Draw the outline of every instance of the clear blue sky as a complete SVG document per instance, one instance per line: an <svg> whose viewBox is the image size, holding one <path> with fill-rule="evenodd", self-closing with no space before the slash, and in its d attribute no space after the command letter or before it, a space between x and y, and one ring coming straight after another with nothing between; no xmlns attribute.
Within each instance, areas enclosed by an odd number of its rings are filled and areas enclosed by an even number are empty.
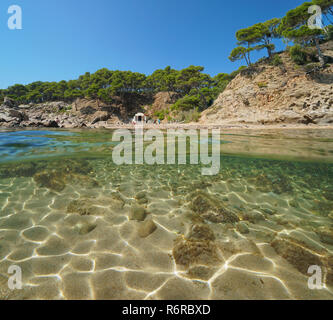
<svg viewBox="0 0 333 320"><path fill-rule="evenodd" d="M205 67L205 72L213 75L223 72L230 72L238 68L240 64L228 61L229 54L236 44L235 33L238 29L276 17L281 17L290 9L300 5L304 0L235 0L229 1L217 0L9 0L0 0L0 88L5 88L16 83L26 84L35 81L56 81L74 79L87 71L92 72L104 67L111 69L128 70L150 74L155 70L169 65L179 70L190 65L200 65ZM7 28L8 14L8 7L14 4L21 5L23 12L23 30L12 31Z"/></svg>

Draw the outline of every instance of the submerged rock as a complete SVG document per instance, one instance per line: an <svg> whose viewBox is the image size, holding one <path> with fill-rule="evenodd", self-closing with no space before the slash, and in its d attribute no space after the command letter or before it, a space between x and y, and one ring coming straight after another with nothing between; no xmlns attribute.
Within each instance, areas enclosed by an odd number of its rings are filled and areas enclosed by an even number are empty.
<svg viewBox="0 0 333 320"><path fill-rule="evenodd" d="M146 193L143 191L140 192L135 195L135 198L138 204L144 204L148 203L148 201Z"/></svg>
<svg viewBox="0 0 333 320"><path fill-rule="evenodd" d="M154 232L157 228L157 227L153 220L150 219L143 222L141 222L138 228L138 233L141 238L145 238L147 237Z"/></svg>
<svg viewBox="0 0 333 320"><path fill-rule="evenodd" d="M324 190L323 195L327 200L332 201L333 201L333 189L329 189L325 191Z"/></svg>
<svg viewBox="0 0 333 320"><path fill-rule="evenodd" d="M293 188L291 184L291 182L289 178L282 174L271 176L265 173L263 173L258 175L254 178L249 179L249 182L254 184L257 190L258 190L264 193L274 192L275 194L289 193L293 192Z"/></svg>
<svg viewBox="0 0 333 320"><path fill-rule="evenodd" d="M207 281L213 276L216 271L216 268L209 267L200 265L189 268L189 269L187 273L188 278L193 279L197 279Z"/></svg>
<svg viewBox="0 0 333 320"><path fill-rule="evenodd" d="M119 210L123 208L125 204L125 203L124 199L117 193L115 192L111 194L110 205L111 209Z"/></svg>
<svg viewBox="0 0 333 320"><path fill-rule="evenodd" d="M261 213L257 211L250 211L252 212L247 212L242 215L244 220L249 221L252 223L256 223L260 221L264 221L265 220L265 216Z"/></svg>
<svg viewBox="0 0 333 320"><path fill-rule="evenodd" d="M134 206L131 208L130 215L130 220L144 221L147 215L146 210L142 207L138 206Z"/></svg>
<svg viewBox="0 0 333 320"><path fill-rule="evenodd" d="M22 163L9 164L1 165L0 168L0 178L21 177L31 177L39 170L40 170L39 166L34 162L24 162Z"/></svg>
<svg viewBox="0 0 333 320"><path fill-rule="evenodd" d="M193 225L187 237L188 239L197 240L204 240L213 241L215 240L215 236L213 232L208 226L204 225Z"/></svg>
<svg viewBox="0 0 333 320"><path fill-rule="evenodd" d="M206 220L215 223L234 223L239 221L238 216L232 212L224 208L222 202L208 194L203 192L198 192L191 195L192 199L190 205L190 209L192 210Z"/></svg>
<svg viewBox="0 0 333 320"><path fill-rule="evenodd" d="M333 229L328 227L319 227L316 232L319 237L321 241L322 242L328 244L333 245Z"/></svg>
<svg viewBox="0 0 333 320"><path fill-rule="evenodd" d="M242 234L248 234L250 232L248 226L245 222L239 222L238 224L237 222L236 229Z"/></svg>
<svg viewBox="0 0 333 320"><path fill-rule="evenodd" d="M180 237L175 241L175 245L173 249L173 256L175 260L176 264L181 265L187 267L197 264L204 265L214 265L218 264L222 262L222 260L218 253L216 244L211 241L207 240L198 241L198 240L185 239Z"/></svg>
<svg viewBox="0 0 333 320"><path fill-rule="evenodd" d="M181 265L187 267L192 267L198 265L209 266L213 266L218 264L222 262L223 258L219 255L217 247L214 241L215 240L215 236L212 230L208 226L200 224L201 225L193 225L186 237L179 237L175 240L175 244L173 250L173 254L176 264Z"/></svg>
<svg viewBox="0 0 333 320"><path fill-rule="evenodd" d="M145 198L146 198L146 193L143 191L140 192L135 195L135 199L139 200Z"/></svg>
<svg viewBox="0 0 333 320"><path fill-rule="evenodd" d="M81 235L85 235L91 232L96 229L97 225L98 224L90 223L80 223L76 225L75 228L78 232Z"/></svg>
<svg viewBox="0 0 333 320"><path fill-rule="evenodd" d="M279 238L275 238L271 243L271 245L279 255L285 259L299 271L307 276L309 267L315 265L321 267L326 277L326 282L332 284L333 282L333 272L332 268L333 264L333 260L332 256L327 256L322 253L317 253L304 246L300 243L287 239Z"/></svg>
<svg viewBox="0 0 333 320"><path fill-rule="evenodd" d="M41 186L55 191L60 192L64 189L65 189L66 185L65 177L56 170L51 170L53 171L43 171L35 174L34 177L35 182Z"/></svg>
<svg viewBox="0 0 333 320"><path fill-rule="evenodd" d="M94 215L99 216L104 214L104 212L103 208L99 207L89 199L83 199L79 200L75 200L71 201L67 208L67 213L74 213L78 214L82 216L87 216Z"/></svg>
<svg viewBox="0 0 333 320"><path fill-rule="evenodd" d="M88 162L84 160L72 161L74 160L67 160L65 161L51 161L46 163L42 166L43 170L41 172L40 169L41 165L38 163L35 167L34 171L37 172L33 177L36 183L43 187L59 192L65 189L66 185L70 183L74 184L78 184L93 188L94 187L98 187L99 185L97 181L89 176L92 171L92 169Z"/></svg>

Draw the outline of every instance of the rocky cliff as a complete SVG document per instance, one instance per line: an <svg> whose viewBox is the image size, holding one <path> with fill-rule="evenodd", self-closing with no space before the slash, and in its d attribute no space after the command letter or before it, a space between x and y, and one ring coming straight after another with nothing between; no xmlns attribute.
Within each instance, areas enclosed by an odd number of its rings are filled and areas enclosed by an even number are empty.
<svg viewBox="0 0 333 320"><path fill-rule="evenodd" d="M151 100L145 99L141 96L132 98L133 101L125 100L118 97L113 97L113 102L108 104L98 100L78 99L72 103L60 101L54 102L49 102L38 104L18 105L12 100L6 97L4 102L0 107L0 127L49 127L72 128L80 128L85 127L96 128L111 125L118 125L124 123L129 122L135 113L143 110L142 106Z"/></svg>
<svg viewBox="0 0 333 320"><path fill-rule="evenodd" d="M258 63L252 67L241 72L220 95L211 107L203 112L200 120L201 124L260 124L303 123L307 124L312 123L324 125L333 123L333 65L329 64L325 69L319 71L307 73L304 67L295 65L286 51L279 54L284 64L277 66L270 65L268 61ZM326 57L333 57L333 41L321 46Z"/></svg>
<svg viewBox="0 0 333 320"><path fill-rule="evenodd" d="M78 128L87 127L92 128L96 128L121 125L125 123L130 123L136 112L144 112L149 117L153 117L155 112L165 109L175 103L179 96L175 93L160 92L151 97L143 97L139 95L126 99L117 97L113 97L112 102L108 104L99 100L78 99L72 103L60 101L37 104L19 105L12 99L6 98L4 102L0 107L0 127L33 127Z"/></svg>

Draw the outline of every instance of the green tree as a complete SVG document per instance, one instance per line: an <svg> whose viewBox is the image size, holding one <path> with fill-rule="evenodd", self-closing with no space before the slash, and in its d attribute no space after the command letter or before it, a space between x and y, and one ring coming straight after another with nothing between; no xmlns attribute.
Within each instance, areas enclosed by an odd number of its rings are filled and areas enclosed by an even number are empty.
<svg viewBox="0 0 333 320"><path fill-rule="evenodd" d="M263 43L263 47L267 48L269 58L273 57L272 56L272 52L275 50L275 46L272 42L273 38L278 38L280 37L277 31L279 24L280 26L281 19L275 18L272 19L267 21L261 24L260 28L261 32L261 42Z"/></svg>
<svg viewBox="0 0 333 320"><path fill-rule="evenodd" d="M287 12L286 16L282 19L278 31L282 36L296 43L304 45L314 42L317 48L319 59L322 65L325 65L325 60L320 48L319 42L321 38L323 38L324 33L322 29L310 29L307 24L311 14L309 14L309 8L314 4L311 2L306 2L296 8L291 10Z"/></svg>
<svg viewBox="0 0 333 320"><path fill-rule="evenodd" d="M333 15L333 0L314 0L312 1L313 5L317 5L320 6L323 14L331 24L333 23L329 16L329 15Z"/></svg>
<svg viewBox="0 0 333 320"><path fill-rule="evenodd" d="M260 42L262 38L263 29L263 25L261 24L257 24L250 27L242 29L236 32L236 38L238 42L239 47L235 48L237 49L231 53L230 57L231 57L235 56L238 61L240 59L236 57L240 54L242 60L244 57L246 61L249 66L252 64L250 54L253 50L258 49L258 46L257 48L253 47L256 43Z"/></svg>
<svg viewBox="0 0 333 320"><path fill-rule="evenodd" d="M246 62L248 66L251 66L251 62L249 53L255 49L251 48L247 48L240 46L232 50L231 55L230 53L229 59L233 62L245 59Z"/></svg>
<svg viewBox="0 0 333 320"><path fill-rule="evenodd" d="M179 72L178 71L173 69L169 66L164 69L161 69L154 71L151 75L147 77L145 84L146 90L154 92L159 92L164 91L169 93L171 92L175 92L176 90L176 85L177 77Z"/></svg>

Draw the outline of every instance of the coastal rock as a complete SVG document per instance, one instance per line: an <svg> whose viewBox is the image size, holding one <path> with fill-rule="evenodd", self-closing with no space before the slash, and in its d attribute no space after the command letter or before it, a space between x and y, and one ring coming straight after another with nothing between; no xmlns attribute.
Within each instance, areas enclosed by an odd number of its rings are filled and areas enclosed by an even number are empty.
<svg viewBox="0 0 333 320"><path fill-rule="evenodd" d="M14 108L17 107L18 104L17 103L15 100L8 97L5 97L3 103L3 105L10 108Z"/></svg>
<svg viewBox="0 0 333 320"><path fill-rule="evenodd" d="M327 125L333 123L333 101L332 96L333 66L330 62L316 77L310 77L304 67L295 67L288 52L278 53L282 61L282 66L271 66L268 60L259 62L250 67L243 70L233 79L215 101L211 107L201 113L200 124L224 124L228 125L247 124L263 125L268 124L303 124L307 125L316 124ZM322 45L323 54L333 58L333 40Z"/></svg>
<svg viewBox="0 0 333 320"><path fill-rule="evenodd" d="M110 117L109 113L105 111L98 111L94 113L94 116L91 122L92 125L97 123L98 122L103 121L107 121Z"/></svg>
<svg viewBox="0 0 333 320"><path fill-rule="evenodd" d="M49 120L44 122L43 121L43 125L44 127L53 128L59 128L59 127L58 123L54 120Z"/></svg>

